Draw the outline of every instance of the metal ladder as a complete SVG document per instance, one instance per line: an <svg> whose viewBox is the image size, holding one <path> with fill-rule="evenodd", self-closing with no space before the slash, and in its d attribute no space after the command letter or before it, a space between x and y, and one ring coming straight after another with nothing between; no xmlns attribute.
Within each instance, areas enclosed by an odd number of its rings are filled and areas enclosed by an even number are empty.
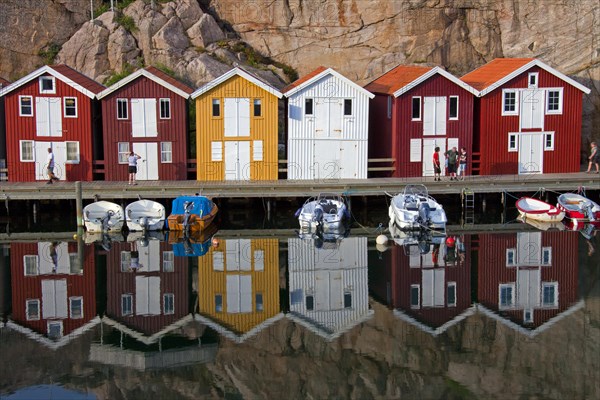
<svg viewBox="0 0 600 400"><path fill-rule="evenodd" d="M474 225L474 218L475 198L474 191L469 188L462 188L461 196L463 201L464 219L464 225Z"/></svg>

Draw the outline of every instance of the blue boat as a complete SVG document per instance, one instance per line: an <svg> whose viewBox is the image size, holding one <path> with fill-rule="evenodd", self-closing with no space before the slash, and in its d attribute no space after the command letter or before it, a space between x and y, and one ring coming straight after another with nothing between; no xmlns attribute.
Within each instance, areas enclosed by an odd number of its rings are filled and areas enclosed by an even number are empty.
<svg viewBox="0 0 600 400"><path fill-rule="evenodd" d="M167 220L167 225L168 229L173 231L198 232L203 230L210 225L218 212L218 208L212 200L204 196L194 195L196 196L180 196L174 199L172 203L172 209L171 214Z"/></svg>

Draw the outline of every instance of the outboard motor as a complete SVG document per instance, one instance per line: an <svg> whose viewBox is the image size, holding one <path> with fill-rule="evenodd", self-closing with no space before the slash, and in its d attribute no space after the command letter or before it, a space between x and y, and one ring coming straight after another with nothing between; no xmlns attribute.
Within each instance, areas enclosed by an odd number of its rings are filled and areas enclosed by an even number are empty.
<svg viewBox="0 0 600 400"><path fill-rule="evenodd" d="M593 205L588 203L585 207L585 212L586 216L589 221L595 221L596 219L593 210Z"/></svg>
<svg viewBox="0 0 600 400"><path fill-rule="evenodd" d="M317 205L314 210L313 217L313 222L315 222L320 225L322 224L323 220L323 210L321 206L319 205Z"/></svg>
<svg viewBox="0 0 600 400"><path fill-rule="evenodd" d="M189 227L189 220L191 215L191 211L192 211L194 207L194 203L192 202L185 202L184 205L184 214L183 225L184 231L188 231Z"/></svg>
<svg viewBox="0 0 600 400"><path fill-rule="evenodd" d="M429 253L430 249L430 243L426 240L421 240L418 242L418 246L420 253L421 254L425 254Z"/></svg>
<svg viewBox="0 0 600 400"><path fill-rule="evenodd" d="M144 216L140 218L139 221L140 226L141 226L145 229L149 228L148 227L148 217L146 216Z"/></svg>
<svg viewBox="0 0 600 400"><path fill-rule="evenodd" d="M114 213L112 210L109 210L101 219L102 226L102 230L104 231L108 231L110 226L109 222Z"/></svg>
<svg viewBox="0 0 600 400"><path fill-rule="evenodd" d="M428 203L420 203L419 208L419 218L422 224L426 224L429 223L430 219L430 213L431 209Z"/></svg>

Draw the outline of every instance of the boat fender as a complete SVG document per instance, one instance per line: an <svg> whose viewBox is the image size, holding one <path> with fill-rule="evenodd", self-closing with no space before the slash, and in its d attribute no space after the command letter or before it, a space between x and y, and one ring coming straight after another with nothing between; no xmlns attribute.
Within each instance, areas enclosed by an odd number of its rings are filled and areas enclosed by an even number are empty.
<svg viewBox="0 0 600 400"><path fill-rule="evenodd" d="M388 241L388 239L386 235L382 234L378 236L377 235L376 242L377 244L381 244L383 245L387 243Z"/></svg>

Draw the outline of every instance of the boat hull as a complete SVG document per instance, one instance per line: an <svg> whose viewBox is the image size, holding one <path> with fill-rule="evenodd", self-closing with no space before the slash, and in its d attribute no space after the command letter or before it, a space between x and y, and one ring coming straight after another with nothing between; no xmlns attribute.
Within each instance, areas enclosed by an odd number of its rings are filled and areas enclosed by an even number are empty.
<svg viewBox="0 0 600 400"><path fill-rule="evenodd" d="M526 197L522 197L516 202L516 206L521 217L523 218L536 220L542 222L561 222L565 216L565 212L560 209L540 200Z"/></svg>
<svg viewBox="0 0 600 400"><path fill-rule="evenodd" d="M345 232L346 228L347 217L348 211L345 203L340 199L325 198L321 196L315 200L308 199L298 212L298 218L300 229L306 232L314 232L319 231L325 233L329 233L333 234Z"/></svg>
<svg viewBox="0 0 600 400"><path fill-rule="evenodd" d="M188 223L188 228L189 232L194 233L199 232L207 228L213 221L218 211L218 207L215 205L208 215L207 214L201 217L199 215L193 214L190 215ZM182 231L186 229L184 224L185 218L185 214L171 214L168 218L168 226L170 230L175 231Z"/></svg>
<svg viewBox="0 0 600 400"><path fill-rule="evenodd" d="M139 200L128 205L125 210L127 228L131 231L152 231L163 230L165 226L165 208L160 203L149 200Z"/></svg>
<svg viewBox="0 0 600 400"><path fill-rule="evenodd" d="M92 203L85 207L83 211L83 220L86 231L91 233L106 232L119 232L122 230L124 223L124 215L123 208L118 204L106 201L100 201L98 202Z"/></svg>
<svg viewBox="0 0 600 400"><path fill-rule="evenodd" d="M197 233L207 228L212 223L218 212L218 206L207 197L196 195L198 196L181 196L173 200L172 212L167 219L167 225L169 230L176 231L186 231L189 233ZM186 217L188 218L186 226Z"/></svg>
<svg viewBox="0 0 600 400"><path fill-rule="evenodd" d="M429 211L427 220L423 220L418 207L413 209L403 208L404 200L402 195L398 195L393 198L389 208L389 212L390 222L394 224L403 230L418 230L429 229L434 231L445 232L446 229L447 219L445 212L440 204L430 200L428 201Z"/></svg>
<svg viewBox="0 0 600 400"><path fill-rule="evenodd" d="M583 196L573 193L566 193L559 196L557 206L558 209L564 211L566 218L570 219L573 225L578 225L587 223L591 223L595 226L600 226L600 205L593 201Z"/></svg>

